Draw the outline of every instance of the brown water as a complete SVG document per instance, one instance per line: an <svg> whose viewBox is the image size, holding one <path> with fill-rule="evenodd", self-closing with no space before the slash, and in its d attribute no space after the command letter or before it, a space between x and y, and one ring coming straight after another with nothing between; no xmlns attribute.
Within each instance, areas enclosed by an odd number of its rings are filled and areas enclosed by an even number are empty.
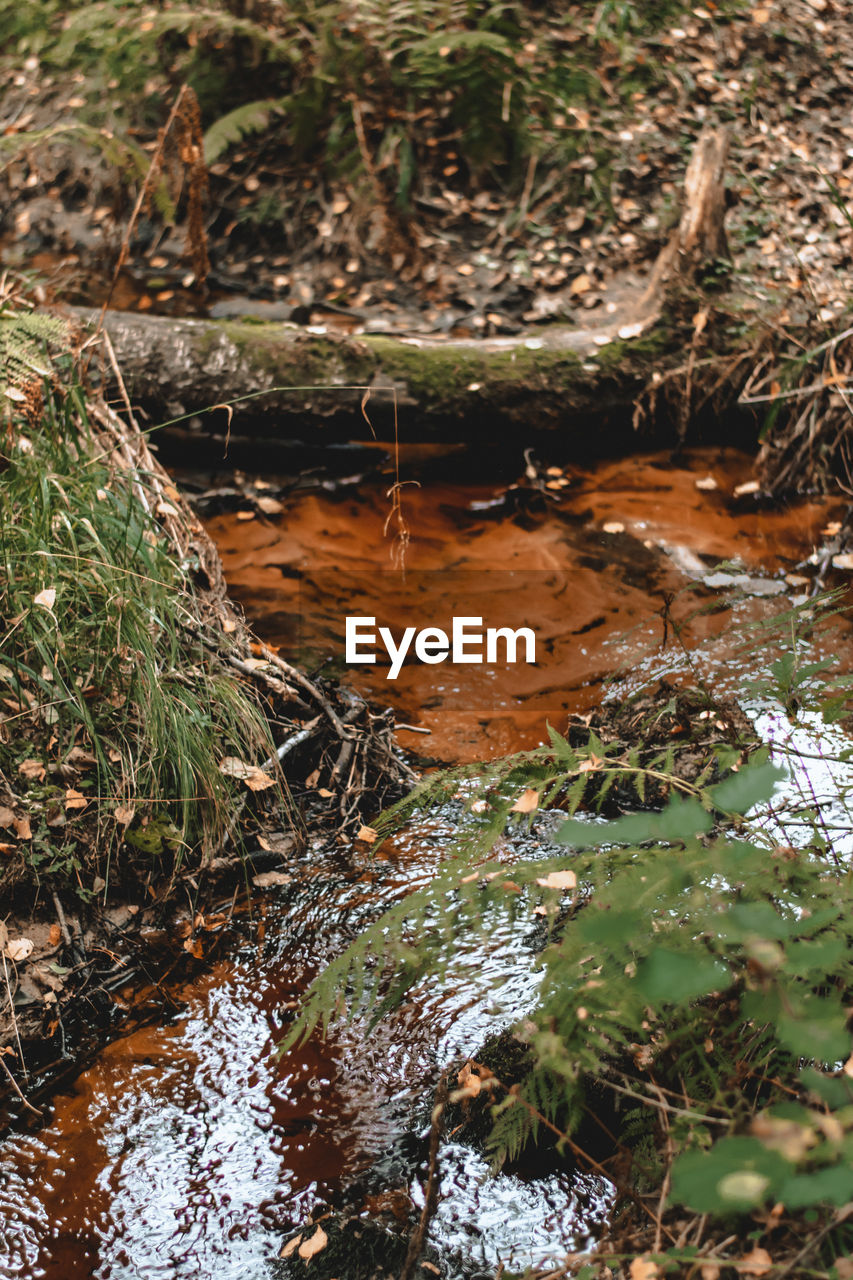
<svg viewBox="0 0 853 1280"><path fill-rule="evenodd" d="M530 971L517 960L527 941L509 928L493 937L489 954L462 952L455 984L422 992L368 1036L359 1024L278 1057L275 1047L286 1018L310 980L378 910L433 876L453 831L452 815L411 828L371 859L354 849L311 847L287 887L268 903L258 938L185 991L181 1014L164 1025L145 1027L111 1044L55 1103L47 1126L10 1135L0 1147L0 1276L252 1280L267 1276L283 1239L312 1205L366 1174L404 1132L419 1129L430 1083L453 1054L475 1052L487 1032L519 1014L532 998ZM513 574L512 607L540 627L551 643L536 668L482 671L405 666L390 695L402 716L431 735L401 733L401 741L449 760L493 754L541 740L545 724L597 700L605 676L619 664L667 666L669 650L661 650L661 599L707 568L704 558L741 558L753 613L772 608L783 574L808 555L833 511L813 502L777 514L735 509L728 498L734 485L748 477L748 459L707 453L676 469L660 457L605 464L572 479L560 503L512 515L490 485L442 485L404 493L410 530L407 586L397 574L389 597L386 486L380 482L342 494L297 494L277 520L216 517L209 525L222 550L230 586L267 636L334 663L334 622L343 612L376 613L414 590L419 608L435 616L471 605L472 580L481 579L483 612L507 595L505 574ZM486 1180L482 1158L452 1142L446 1151L443 1197L435 1232L448 1248L494 1273L500 1259L510 1269L561 1255L595 1236L607 1212L609 1187L598 1179L567 1173ZM392 686L381 669L358 670L360 687L385 701ZM692 642L721 628L721 618L707 613L689 629ZM508 860L542 852L524 838L504 852ZM721 488L698 491L694 481L710 472ZM402 1193L417 1196L404 1170L397 1178ZM301 606L292 588L301 571Z"/></svg>

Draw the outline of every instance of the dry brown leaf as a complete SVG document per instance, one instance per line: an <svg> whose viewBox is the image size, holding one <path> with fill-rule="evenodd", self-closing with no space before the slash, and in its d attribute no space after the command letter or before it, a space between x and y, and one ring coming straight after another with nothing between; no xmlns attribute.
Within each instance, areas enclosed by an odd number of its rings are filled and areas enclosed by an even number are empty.
<svg viewBox="0 0 853 1280"><path fill-rule="evenodd" d="M294 1237L288 1242L284 1246L280 1252L279 1257L286 1258L293 1254L301 1244L303 1240L303 1236L301 1234Z"/></svg>
<svg viewBox="0 0 853 1280"><path fill-rule="evenodd" d="M73 810L79 810L85 808L89 802L85 796L81 793L73 788L68 788L65 793L65 807L66 811Z"/></svg>
<svg viewBox="0 0 853 1280"><path fill-rule="evenodd" d="M204 951L202 942L199 937L188 937L183 944L183 949L187 952L193 955L193 957L200 960L203 959Z"/></svg>
<svg viewBox="0 0 853 1280"><path fill-rule="evenodd" d="M833 1264L834 1268L839 1280L853 1280L853 1257L840 1257L835 1260Z"/></svg>
<svg viewBox="0 0 853 1280"><path fill-rule="evenodd" d="M258 834L256 838L260 847L266 851L272 851L272 845L266 840L264 836Z"/></svg>
<svg viewBox="0 0 853 1280"><path fill-rule="evenodd" d="M32 834L31 825L28 817L24 816L15 820L15 828L17 837L22 840L32 840Z"/></svg>
<svg viewBox="0 0 853 1280"><path fill-rule="evenodd" d="M533 812L538 808L540 796L539 791L528 787L515 802L511 808L510 812L515 812L524 814Z"/></svg>
<svg viewBox="0 0 853 1280"><path fill-rule="evenodd" d="M46 588L39 592L33 599L33 604L41 606L51 611L56 599L56 588L50 588Z"/></svg>
<svg viewBox="0 0 853 1280"><path fill-rule="evenodd" d="M55 923L50 926L49 935L49 944L52 949L59 945L62 936L61 929L58 923Z"/></svg>
<svg viewBox="0 0 853 1280"><path fill-rule="evenodd" d="M156 510L157 514L161 516L173 516L177 517L179 514L178 510L171 504L161 500L157 505Z"/></svg>
<svg viewBox="0 0 853 1280"><path fill-rule="evenodd" d="M46 775L45 767L40 760L29 758L21 762L18 767L19 774L28 779L40 781L44 779Z"/></svg>
<svg viewBox="0 0 853 1280"><path fill-rule="evenodd" d="M28 938L23 937L16 939L11 939L7 942L6 949L6 954L13 962L17 963L25 961L33 951L34 947L34 943Z"/></svg>
<svg viewBox="0 0 853 1280"><path fill-rule="evenodd" d="M298 1246L298 1256L306 1260L308 1260L324 1249L328 1243L328 1237L322 1228L318 1225L313 1235Z"/></svg>
<svg viewBox="0 0 853 1280"><path fill-rule="evenodd" d="M365 825L361 825L356 836L357 840L370 844L375 843L378 838L378 832L372 827Z"/></svg>
<svg viewBox="0 0 853 1280"><path fill-rule="evenodd" d="M223 632L227 634L233 633L237 627L236 621L230 618L224 618L221 623Z"/></svg>
<svg viewBox="0 0 853 1280"><path fill-rule="evenodd" d="M219 769L224 775L243 782L251 791L262 791L276 785L275 779L258 767L249 764L236 757L225 757L220 763Z"/></svg>
<svg viewBox="0 0 853 1280"><path fill-rule="evenodd" d="M118 824L126 826L132 821L135 816L136 811L134 806L130 805L118 805L113 812L114 819Z"/></svg>
<svg viewBox="0 0 853 1280"><path fill-rule="evenodd" d="M738 1261L734 1265L739 1274L749 1276L763 1276L773 1269L773 1263L771 1257L766 1249L756 1246L751 1252Z"/></svg>
<svg viewBox="0 0 853 1280"><path fill-rule="evenodd" d="M579 274L573 281L569 289L570 294L577 296L586 293L593 287L593 283L590 277L586 274Z"/></svg>
<svg viewBox="0 0 853 1280"><path fill-rule="evenodd" d="M549 873L546 877L537 879L536 884L542 887L558 889L574 889L577 885L577 878L575 873L571 870L563 870Z"/></svg>
<svg viewBox="0 0 853 1280"><path fill-rule="evenodd" d="M629 1273L631 1280L657 1280L663 1274L657 1264L650 1259L647 1255L643 1255L634 1259L631 1264L629 1269Z"/></svg>
<svg viewBox="0 0 853 1280"><path fill-rule="evenodd" d="M257 887L262 889L284 885L291 883L293 878L291 875L273 870L256 874L252 878L252 883Z"/></svg>
<svg viewBox="0 0 853 1280"><path fill-rule="evenodd" d="M9 828L15 825L17 821L15 812L10 808L6 806L0 806L0 827Z"/></svg>

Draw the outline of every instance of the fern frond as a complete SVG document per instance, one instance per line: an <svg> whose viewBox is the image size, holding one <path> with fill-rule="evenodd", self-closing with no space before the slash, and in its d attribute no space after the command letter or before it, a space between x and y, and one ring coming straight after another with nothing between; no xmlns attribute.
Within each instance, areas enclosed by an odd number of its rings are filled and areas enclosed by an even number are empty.
<svg viewBox="0 0 853 1280"><path fill-rule="evenodd" d="M50 365L45 356L45 347L58 347L68 342L69 328L67 322L57 317L31 311L2 308L0 312L0 395L5 395L10 388L21 390L50 375Z"/></svg>
<svg viewBox="0 0 853 1280"><path fill-rule="evenodd" d="M251 134L261 132L267 128L271 116L282 109L285 99L268 99L254 101L236 108L217 119L207 130L204 135L204 161L209 165L216 161L229 147Z"/></svg>

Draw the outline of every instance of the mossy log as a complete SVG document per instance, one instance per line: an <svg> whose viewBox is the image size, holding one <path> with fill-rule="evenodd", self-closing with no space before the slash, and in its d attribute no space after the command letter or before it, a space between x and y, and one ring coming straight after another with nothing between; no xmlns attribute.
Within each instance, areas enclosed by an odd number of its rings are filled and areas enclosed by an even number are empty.
<svg viewBox="0 0 853 1280"><path fill-rule="evenodd" d="M163 318L107 311L105 322L131 401L154 423L167 423L188 415L210 416L211 432L223 429L226 404L235 407L232 432L292 440L321 429L325 440L394 439L395 417L408 440L461 440L490 444L523 428L528 438L538 430L560 430L576 441L578 455L623 445L633 433L632 408L655 372L683 355L682 339L675 323L612 320L606 328L581 330L559 327L510 338L471 340L390 337L386 335L322 336L289 324ZM97 313L77 310L78 319L95 324ZM587 428L594 421L597 434L592 438Z"/></svg>

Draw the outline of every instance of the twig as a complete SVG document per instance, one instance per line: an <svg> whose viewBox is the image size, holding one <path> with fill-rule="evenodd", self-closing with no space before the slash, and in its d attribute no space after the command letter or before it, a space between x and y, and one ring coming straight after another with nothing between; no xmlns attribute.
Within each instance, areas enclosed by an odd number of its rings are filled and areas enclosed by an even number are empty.
<svg viewBox="0 0 853 1280"><path fill-rule="evenodd" d="M320 723L321 717L316 716L298 731L287 738L270 758L264 761L260 766L261 770L268 771L277 761L281 762L286 755L308 739Z"/></svg>
<svg viewBox="0 0 853 1280"><path fill-rule="evenodd" d="M73 946L73 941L66 919L62 905L57 893L53 891L52 895L57 917L65 944L70 948Z"/></svg>
<svg viewBox="0 0 853 1280"><path fill-rule="evenodd" d="M14 1077L6 1063L2 1054L0 1054L0 1062L12 1087L25 1108L40 1119L43 1119L43 1112L28 1102Z"/></svg>
<svg viewBox="0 0 853 1280"><path fill-rule="evenodd" d="M443 1123L443 1117L448 1094L446 1073L439 1082L435 1095L436 1099L431 1118L428 1173L425 1189L425 1200L419 1221L410 1238L406 1258L398 1280L411 1280L416 1265L421 1256L430 1220L434 1214L438 1202L439 1174L438 1154Z"/></svg>

